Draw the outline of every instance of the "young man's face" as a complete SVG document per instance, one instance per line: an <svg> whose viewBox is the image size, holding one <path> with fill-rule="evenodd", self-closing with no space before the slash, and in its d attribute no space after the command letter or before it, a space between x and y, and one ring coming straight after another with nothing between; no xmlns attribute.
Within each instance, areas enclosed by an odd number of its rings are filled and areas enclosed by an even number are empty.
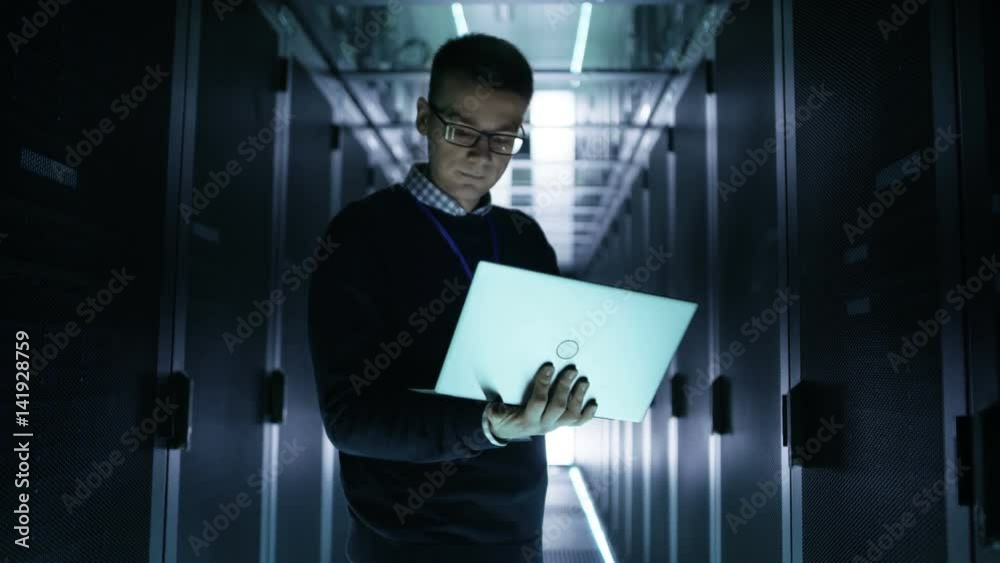
<svg viewBox="0 0 1000 563"><path fill-rule="evenodd" d="M447 76L442 83L440 99L434 101L441 118L435 115L424 97L418 99L417 127L421 134L428 137L429 171L433 182L457 199L467 210L471 210L504 173L512 156L489 151L486 136L481 136L474 146L464 147L455 145L444 140L444 125L441 120L467 125L485 132L500 132L521 134L520 128L528 103L522 96L511 92L491 88L487 80L478 81L456 76Z"/></svg>

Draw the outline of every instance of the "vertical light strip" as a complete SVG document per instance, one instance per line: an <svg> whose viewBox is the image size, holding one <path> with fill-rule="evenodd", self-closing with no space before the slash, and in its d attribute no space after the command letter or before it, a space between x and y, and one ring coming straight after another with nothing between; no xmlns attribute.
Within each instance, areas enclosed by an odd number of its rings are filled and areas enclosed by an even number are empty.
<svg viewBox="0 0 1000 563"><path fill-rule="evenodd" d="M261 469L265 476L263 488L259 493L261 498L261 530L259 536L259 563L269 563L276 562L278 490L281 484L279 466L279 452L281 433L281 425L265 421L262 425L263 443ZM289 127L285 127L274 135L272 178L271 261L275 265L284 263L287 225L287 203L290 138ZM269 374L282 367L283 330L283 307L279 303L265 326L268 332L265 350L265 368ZM291 115L294 78L292 65L287 65L284 77L287 87L275 97L274 112L279 115ZM292 49L288 35L281 35L278 54L289 56ZM270 273L272 283L277 284L280 274L276 265Z"/></svg>
<svg viewBox="0 0 1000 563"><path fill-rule="evenodd" d="M321 468L320 527L321 531L319 540L320 544L320 561L327 562L333 560L334 499L335 457L336 451L326 434L325 429L321 427L318 431L321 435Z"/></svg>
<svg viewBox="0 0 1000 563"><path fill-rule="evenodd" d="M713 433L709 438L709 461L710 473L709 478L710 496L710 561L716 563L721 561L722 540L721 519L721 473L720 469L721 455L721 435Z"/></svg>
<svg viewBox="0 0 1000 563"><path fill-rule="evenodd" d="M622 482L622 454L623 448L620 427L621 422L617 420L611 420L611 458L612 462L611 487L609 519L610 528L616 536L621 528L622 511L621 507L622 503L621 500L623 487Z"/></svg>
<svg viewBox="0 0 1000 563"><path fill-rule="evenodd" d="M624 434L624 469L625 481L623 489L624 504L623 508L625 539L624 557L631 560L633 550L639 546L633 546L634 528L634 503L636 503L634 481L635 472L634 453L634 424L625 422L622 426Z"/></svg>
<svg viewBox="0 0 1000 563"><path fill-rule="evenodd" d="M776 138L775 182L779 188L777 223L778 240L787 242L778 244L778 287L789 287L790 268L797 265L789 259L790 244L796 240L790 236L790 221L797 221L795 191L797 177L795 171L796 162L795 143L787 143L776 118L775 126ZM772 0L774 38L773 47L775 99L775 116L786 116L786 98L794 103L795 81L795 66L785 62L794 60L791 11L791 3L784 0ZM780 460L782 477L781 495L782 503L781 527L782 533L782 563L801 563L803 559L801 510L802 504L801 473L797 475L790 463L791 444L782 447ZM779 316L779 337L780 385L782 396L786 395L801 375L797 369L798 364L793 362L793 354L798 352L797 342L793 342L796 310Z"/></svg>
<svg viewBox="0 0 1000 563"><path fill-rule="evenodd" d="M279 484L279 477L278 460L280 436L280 425L268 422L262 425L263 443L263 451L262 476L263 486L261 492L261 530L259 542L260 563L268 563L276 561L276 525L277 495Z"/></svg>
<svg viewBox="0 0 1000 563"><path fill-rule="evenodd" d="M582 70L590 24L592 5L590 2L583 2L581 7L573 53L570 68L571 72L579 74Z"/></svg>
<svg viewBox="0 0 1000 563"><path fill-rule="evenodd" d="M708 190L707 227L708 254L707 258L708 282L707 316L708 320L708 365L711 366L712 356L718 357L720 346L720 296L721 270L720 257L719 198L714 197L714 190ZM721 489L722 437L716 433L709 437L710 521L711 554L710 563L721 563L723 510ZM718 130L718 104L716 92L707 92L705 98L706 164L706 178L708 186L717 186L719 181ZM718 21L717 6L713 6L703 23L704 29L709 29L711 22ZM706 48L706 62L714 62L716 45L713 39ZM708 375L714 380L723 375L717 371Z"/></svg>
<svg viewBox="0 0 1000 563"><path fill-rule="evenodd" d="M642 563L651 563L651 508L653 503L651 487L652 475L652 417L648 412L642 424L642 447L643 491L642 495L643 503L643 519L642 524L643 528Z"/></svg>
<svg viewBox="0 0 1000 563"><path fill-rule="evenodd" d="M456 27L456 31L459 36L469 33L469 29L466 20L462 3L456 2L451 5L452 13Z"/></svg>
<svg viewBox="0 0 1000 563"><path fill-rule="evenodd" d="M611 476L611 456L606 454L611 451L610 432L610 421L604 420L596 421L600 426L601 430L600 451L604 453L600 457L602 470L600 474L603 481L604 489L604 494L600 494L601 509L601 513L608 515L610 508L610 491L609 491Z"/></svg>
<svg viewBox="0 0 1000 563"><path fill-rule="evenodd" d="M599 550L605 563L615 563L614 557L586 486L584 482L583 477L578 467L574 465L569 470L569 476L587 520L589 526Z"/></svg>
<svg viewBox="0 0 1000 563"><path fill-rule="evenodd" d="M669 516L668 520L669 554L669 563L678 563L678 520L679 516L678 499L678 477L679 455L678 440L679 434L678 419L672 415L668 421L667 443L668 455L668 472Z"/></svg>

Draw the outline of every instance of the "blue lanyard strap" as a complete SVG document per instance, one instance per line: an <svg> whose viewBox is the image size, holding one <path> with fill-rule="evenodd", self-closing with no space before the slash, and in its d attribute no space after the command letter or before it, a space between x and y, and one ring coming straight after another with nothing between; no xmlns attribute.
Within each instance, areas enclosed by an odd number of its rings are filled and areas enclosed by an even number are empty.
<svg viewBox="0 0 1000 563"><path fill-rule="evenodd" d="M467 261L456 243L447 230L426 206L426 205L419 201L414 199L421 211L432 221L460 261L470 280L473 278L473 273ZM491 214L486 214L486 220L489 227L492 244L493 256L493 261L500 264L499 255L499 245L495 227Z"/></svg>

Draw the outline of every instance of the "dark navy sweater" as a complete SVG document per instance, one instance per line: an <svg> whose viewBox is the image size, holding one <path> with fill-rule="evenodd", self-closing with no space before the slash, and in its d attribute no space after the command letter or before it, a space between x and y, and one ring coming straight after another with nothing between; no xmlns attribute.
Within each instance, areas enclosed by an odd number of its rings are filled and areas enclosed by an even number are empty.
<svg viewBox="0 0 1000 563"><path fill-rule="evenodd" d="M430 220L418 209L412 194L394 185L348 205L331 220L323 237L338 245L311 276L309 292L309 335L320 407L326 433L339 453L341 482L349 505L350 527L347 553L355 563L474 561L478 563L541 562L542 517L548 480L544 435L498 447L487 440L480 425L486 402L417 393L408 388L434 388L468 290L469 280L457 257ZM537 223L523 212L495 206L489 211L496 225L502 264L559 275L555 254ZM453 216L431 208L461 249L474 272L479 259L491 259L492 250L486 217L475 215Z"/></svg>

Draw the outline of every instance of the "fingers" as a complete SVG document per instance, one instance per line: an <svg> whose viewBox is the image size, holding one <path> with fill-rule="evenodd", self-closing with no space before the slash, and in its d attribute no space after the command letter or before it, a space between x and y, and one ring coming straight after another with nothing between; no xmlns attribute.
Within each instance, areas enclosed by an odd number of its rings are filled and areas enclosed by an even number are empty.
<svg viewBox="0 0 1000 563"><path fill-rule="evenodd" d="M543 428L555 427L558 420L563 416L567 409L570 393L573 387L573 381L578 372L572 364L565 367L559 375L555 383L555 387L544 411L541 416L541 423Z"/></svg>
<svg viewBox="0 0 1000 563"><path fill-rule="evenodd" d="M548 402L549 392L552 376L554 372L554 367L551 363L547 362L540 367L535 376L531 397L525 407L524 414L527 420L532 421L540 420L542 414Z"/></svg>
<svg viewBox="0 0 1000 563"><path fill-rule="evenodd" d="M598 405L596 399L591 399L581 414L580 418L575 422L571 424L574 426L581 426L592 420L595 416Z"/></svg>
<svg viewBox="0 0 1000 563"><path fill-rule="evenodd" d="M589 381L585 376L573 381L579 373L573 364L567 365L556 377L554 367L549 361L540 367L535 376L530 399L524 409L523 415L527 421L534 421L545 433L560 426L581 426L594 418L597 410L597 399L591 399L584 407L583 402L589 387Z"/></svg>
<svg viewBox="0 0 1000 563"><path fill-rule="evenodd" d="M574 427L582 415L583 403L587 390L589 387L589 382L586 376L582 376L577 379L568 405L564 413L557 422L558 426L568 425ZM592 398L591 402L595 401Z"/></svg>

